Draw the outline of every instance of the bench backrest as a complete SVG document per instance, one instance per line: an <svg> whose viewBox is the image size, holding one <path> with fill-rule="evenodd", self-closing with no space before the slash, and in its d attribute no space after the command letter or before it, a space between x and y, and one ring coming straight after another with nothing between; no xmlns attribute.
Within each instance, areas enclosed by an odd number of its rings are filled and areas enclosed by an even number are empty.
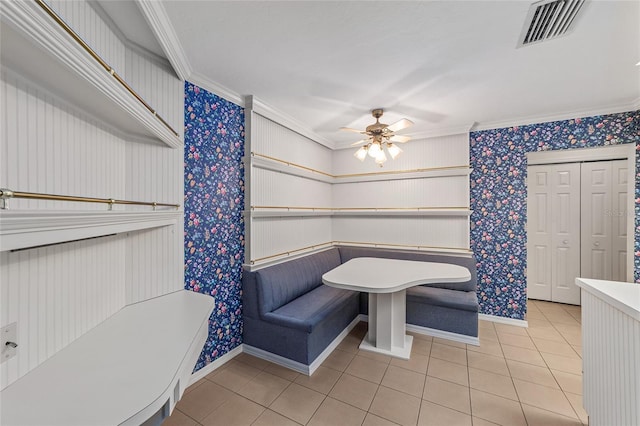
<svg viewBox="0 0 640 426"><path fill-rule="evenodd" d="M258 307L260 315L273 311L322 284L322 275L341 264L339 250L334 248L328 250L261 269L255 272L258 301Z"/></svg>
<svg viewBox="0 0 640 426"><path fill-rule="evenodd" d="M425 286L464 291L476 291L477 287L476 260L473 256L469 257L465 256L447 255L392 250L375 248L359 247L341 246L339 249L342 264L356 257L374 257L432 262L449 263L459 265L466 268L470 271L471 277L469 281L461 283L443 283L425 284Z"/></svg>

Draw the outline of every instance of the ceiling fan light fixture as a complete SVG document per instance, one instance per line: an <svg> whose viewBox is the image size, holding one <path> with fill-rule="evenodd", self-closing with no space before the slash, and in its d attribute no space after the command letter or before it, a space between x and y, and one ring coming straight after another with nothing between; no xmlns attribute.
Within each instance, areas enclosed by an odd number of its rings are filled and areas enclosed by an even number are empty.
<svg viewBox="0 0 640 426"><path fill-rule="evenodd" d="M383 151L382 150L380 143L376 141L374 141L368 149L368 154L373 158L377 158L378 154Z"/></svg>
<svg viewBox="0 0 640 426"><path fill-rule="evenodd" d="M393 143L388 143L387 148L387 150L392 158L392 159L396 160L395 159L399 154L403 152L403 150L396 145L392 144Z"/></svg>
<svg viewBox="0 0 640 426"><path fill-rule="evenodd" d="M376 121L374 124L367 126L364 131L344 127L340 130L354 132L364 134L369 138L353 143L352 146L356 146L366 142L366 145L360 147L353 155L359 160L364 161L368 155L374 158L376 164L382 167L383 163L387 161L387 156L384 148L394 160L403 151L398 146L393 144L393 142L404 143L412 139L409 136L395 135L394 132L404 129L414 124L411 120L402 119L390 125L382 123L379 120L383 113L383 109L373 109L372 114Z"/></svg>
<svg viewBox="0 0 640 426"><path fill-rule="evenodd" d="M363 146L355 152L354 155L357 159L363 162L366 158L367 154L367 150L368 151L366 146Z"/></svg>

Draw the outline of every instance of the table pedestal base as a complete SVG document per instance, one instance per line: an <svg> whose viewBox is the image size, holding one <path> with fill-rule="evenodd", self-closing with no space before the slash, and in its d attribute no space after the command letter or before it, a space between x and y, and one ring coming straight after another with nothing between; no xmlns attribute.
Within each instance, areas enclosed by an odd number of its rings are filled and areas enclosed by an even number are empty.
<svg viewBox="0 0 640 426"><path fill-rule="evenodd" d="M369 314L368 333L363 340L360 346L360 349L388 355L405 359L409 359L411 351L413 337L405 334L406 308L406 290L401 290L393 293L369 293Z"/></svg>
<svg viewBox="0 0 640 426"><path fill-rule="evenodd" d="M359 349L367 351L372 352L383 354L402 359L409 360L411 352L412 346L413 336L407 335L404 336L405 340L404 347L402 348L394 347L390 350L379 348L370 343L368 339L368 333L360 344Z"/></svg>

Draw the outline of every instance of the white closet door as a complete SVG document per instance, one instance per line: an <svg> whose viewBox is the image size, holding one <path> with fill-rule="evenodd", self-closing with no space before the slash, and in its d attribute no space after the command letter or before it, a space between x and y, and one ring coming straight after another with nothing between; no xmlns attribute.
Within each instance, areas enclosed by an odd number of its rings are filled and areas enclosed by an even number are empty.
<svg viewBox="0 0 640 426"><path fill-rule="evenodd" d="M629 220L627 207L628 169L626 160L611 161L612 171L612 209L611 213L612 223L612 280L616 281L627 282L627 220Z"/></svg>
<svg viewBox="0 0 640 426"><path fill-rule="evenodd" d="M604 162L582 163L582 201L583 205L582 214L583 227L582 236L582 262L581 277L610 280L612 276L612 250L611 191L612 183L611 162Z"/></svg>
<svg viewBox="0 0 640 426"><path fill-rule="evenodd" d="M527 294L530 299L551 300L551 284L552 278L551 255L551 238L552 232L551 227L552 219L551 215L552 181L552 166L542 165L544 166L529 166L527 182L528 189L527 202L528 215L527 220L528 235L527 246Z"/></svg>
<svg viewBox="0 0 640 426"><path fill-rule="evenodd" d="M552 166L552 223L551 227L552 233L551 241L552 245L552 295L551 300L557 302L580 305L580 289L575 284L575 278L580 275L580 163L566 163Z"/></svg>

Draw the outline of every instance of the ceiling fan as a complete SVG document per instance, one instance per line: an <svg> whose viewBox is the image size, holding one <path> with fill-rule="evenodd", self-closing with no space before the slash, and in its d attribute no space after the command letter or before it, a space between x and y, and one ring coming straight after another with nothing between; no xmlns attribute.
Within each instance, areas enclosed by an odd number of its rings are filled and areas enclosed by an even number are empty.
<svg viewBox="0 0 640 426"><path fill-rule="evenodd" d="M375 159L376 164L382 167L387 158L384 147L394 160L402 151L398 146L393 144L393 142L400 143L408 142L411 138L409 136L397 135L394 133L409 127L415 123L404 118L390 125L382 123L379 120L383 113L383 109L372 109L372 116L377 119L374 124L367 126L364 131L345 127L340 128L340 130L358 133L369 136L367 138L351 144L355 146L366 144L358 149L354 156L363 162L366 158L367 154Z"/></svg>

